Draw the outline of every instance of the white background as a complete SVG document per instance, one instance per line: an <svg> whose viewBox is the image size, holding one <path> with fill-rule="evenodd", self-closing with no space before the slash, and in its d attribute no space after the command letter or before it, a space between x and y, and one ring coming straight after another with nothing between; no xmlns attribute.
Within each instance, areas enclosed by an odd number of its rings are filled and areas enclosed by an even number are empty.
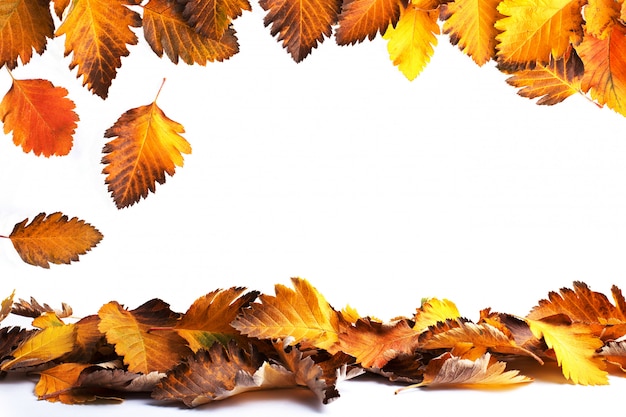
<svg viewBox="0 0 626 417"><path fill-rule="evenodd" d="M95 225L104 235L103 242L75 263L43 269L24 264L8 239L0 239L0 299L12 293L56 306L68 301L78 317L96 313L101 305L115 299L131 309L156 296L183 313L196 298L219 287L243 286L273 294L274 283L290 285L292 275L307 278L338 309L349 303L362 314L385 318L413 314L422 297L434 296L454 300L464 316L475 320L483 307L524 316L547 293L581 280L607 295L613 283L626 290L626 157L625 118L578 96L549 108L520 97L491 64L480 68L442 37L430 64L414 82L408 82L389 61L384 40L343 48L328 39L303 62L296 65L263 25L263 11L256 5L235 22L241 52L226 62L198 66L175 65L154 55L142 37L123 64L105 102L90 94L68 68L69 58L63 58L63 38L50 43L44 56L14 71L15 78L45 78L68 89L81 119L70 156L45 158L23 153L7 134L0 141L0 234L8 235L16 223L41 213L62 212ZM614 376L609 387L582 387L566 384L558 373L532 373L540 381L507 391L421 390L393 396L396 387L380 380L350 381L339 386L341 399L322 407L304 391L251 394L202 408L217 415L353 415L357 413L427 413L500 415L513 409L577 414L611 410L626 384ZM167 80L157 103L170 118L184 125L193 152L167 182L135 206L118 211L106 190L101 162L105 131L128 109L152 102L164 76ZM65 406L35 400L32 380L0 380L2 416L78 416L136 412L157 416L190 414L185 409L133 398L120 405ZM8 91L11 77L6 73L0 77L0 91ZM8 318L2 326L17 323Z"/></svg>

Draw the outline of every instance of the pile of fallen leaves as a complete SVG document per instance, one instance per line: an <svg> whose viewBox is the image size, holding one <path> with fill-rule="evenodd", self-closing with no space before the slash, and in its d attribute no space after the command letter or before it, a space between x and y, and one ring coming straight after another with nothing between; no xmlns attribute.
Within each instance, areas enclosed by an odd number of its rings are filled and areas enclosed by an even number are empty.
<svg viewBox="0 0 626 417"><path fill-rule="evenodd" d="M130 311L115 301L103 305L97 313L71 323L72 309L64 303L59 311L35 300L14 302L14 293L1 303L0 322L10 314L33 317L33 329L7 327L0 329L0 373L31 373L40 375L34 393L41 399L72 404L104 399L118 399L130 392L143 392L157 400L178 401L192 407L255 390L298 387L310 390L325 404L339 397L338 382L371 372L399 384L401 388L446 385L491 386L527 383L533 380L521 374L524 363L556 363L570 382L585 385L607 385L609 367L621 373L626 362L626 301L616 285L610 290L615 305L603 294L592 291L583 282L575 282L573 289L563 288L540 301L525 318L483 309L477 322L462 318L454 303L445 299L426 299L411 317L399 317L387 322L368 317L360 317L352 307L336 310L306 279L292 278L293 288L276 284L274 296L238 287L214 291L196 300L184 314L173 312L164 301L155 298Z"/></svg>

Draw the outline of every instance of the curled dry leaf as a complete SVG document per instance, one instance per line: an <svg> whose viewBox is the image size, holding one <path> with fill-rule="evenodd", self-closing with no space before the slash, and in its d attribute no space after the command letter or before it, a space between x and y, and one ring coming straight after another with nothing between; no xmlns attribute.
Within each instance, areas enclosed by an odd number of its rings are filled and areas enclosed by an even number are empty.
<svg viewBox="0 0 626 417"><path fill-rule="evenodd" d="M38 317L44 313L54 313L57 317L62 318L70 317L73 313L71 306L63 302L60 309L55 309L44 303L42 306L35 298L31 297L30 302L20 299L13 306L10 313L26 317L31 317L33 318Z"/></svg>

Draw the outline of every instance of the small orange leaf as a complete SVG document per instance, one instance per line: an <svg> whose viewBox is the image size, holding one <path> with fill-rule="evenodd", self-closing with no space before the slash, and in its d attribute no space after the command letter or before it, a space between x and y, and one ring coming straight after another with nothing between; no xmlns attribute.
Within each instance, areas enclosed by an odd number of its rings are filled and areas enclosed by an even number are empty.
<svg viewBox="0 0 626 417"><path fill-rule="evenodd" d="M52 368L40 372L40 378L35 387L35 393L39 399L43 399L52 402L60 402L66 404L76 404L95 399L95 395L78 395L72 392L73 388L77 387L78 381L81 374L84 370L93 365L89 364L67 363L63 363Z"/></svg>
<svg viewBox="0 0 626 417"><path fill-rule="evenodd" d="M207 61L223 61L238 53L239 49L234 29L230 28L225 28L219 38L212 38L204 34L196 32L184 19L180 4L175 1L165 0L151 0L144 6L143 23L143 30L145 38L154 52L160 57L165 53L174 64L178 63L179 58L189 65L196 63L200 65L205 65Z"/></svg>
<svg viewBox="0 0 626 417"><path fill-rule="evenodd" d="M13 131L13 140L16 145L21 146L26 153L32 151L37 155L42 154L47 157L54 155L60 156L68 154L72 146L72 139L79 117L74 111L75 105L73 101L67 98L68 91L64 88L55 86L47 80L38 79L24 80L13 79L12 86L0 103L0 119L4 124L4 134Z"/></svg>
<svg viewBox="0 0 626 417"><path fill-rule="evenodd" d="M30 61L33 48L39 55L45 51L47 38L54 38L54 24L50 10L50 2L46 0L23 1L4 1L0 10L0 67L6 65L10 70L18 66L18 57L23 65Z"/></svg>
<svg viewBox="0 0 626 417"><path fill-rule="evenodd" d="M13 290L12 294L8 297L2 300L2 302L0 305L0 322L4 320L11 312L13 303L13 299L15 295L15 290Z"/></svg>
<svg viewBox="0 0 626 417"><path fill-rule="evenodd" d="M9 237L18 253L25 263L49 269L49 263L58 264L68 264L79 259L79 255L85 254L99 243L103 236L98 230L86 222L75 217L68 220L67 216L59 212L46 216L44 212L38 215L27 225L28 219L16 224Z"/></svg>
<svg viewBox="0 0 626 417"><path fill-rule="evenodd" d="M366 37L370 40L374 39L378 33L384 35L389 26L395 27L400 18L401 10L408 2L404 0L344 0L342 7L341 12L338 18L339 27L337 28L335 36L338 44L343 45L354 44L363 41Z"/></svg>
<svg viewBox="0 0 626 417"><path fill-rule="evenodd" d="M158 106L155 101L150 104L129 110L122 115L113 126L105 132L105 138L117 138L107 143L103 149L105 155L102 159L102 163L106 165L102 172L107 175L106 182L118 209L132 205L147 197L149 191L155 192L156 183L163 184L166 180L165 174L174 175L176 166L183 166L183 153L187 154L191 153L191 146L180 134L185 132L182 125L168 118Z"/></svg>

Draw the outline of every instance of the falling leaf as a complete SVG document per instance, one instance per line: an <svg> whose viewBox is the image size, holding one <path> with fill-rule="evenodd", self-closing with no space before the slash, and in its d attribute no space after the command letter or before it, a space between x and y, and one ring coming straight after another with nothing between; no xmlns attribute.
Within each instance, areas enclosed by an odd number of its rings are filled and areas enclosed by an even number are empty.
<svg viewBox="0 0 626 417"><path fill-rule="evenodd" d="M511 77L507 78L506 82L511 85L519 89L518 95L532 99L539 98L537 105L553 105L561 102L572 95L577 93L582 94L581 81L584 70L583 64L573 48L572 50L556 61L553 56L547 65L538 65L533 69L521 70L513 73Z"/></svg>
<svg viewBox="0 0 626 417"><path fill-rule="evenodd" d="M444 21L443 32L450 35L451 43L458 46L463 52L472 58L477 65L482 66L495 57L496 49L496 37L499 32L495 27L495 22L503 17L496 9L501 0L456 0L442 5L441 17Z"/></svg>
<svg viewBox="0 0 626 417"><path fill-rule="evenodd" d="M176 332L151 332L150 329L154 327L170 327L176 324L179 316L171 311L168 304L156 299L150 301L131 311L124 309L118 302L111 302L101 307L98 313L101 321L98 326L101 332L105 334L108 342L114 345L117 353L123 357L129 371L147 374L153 371L164 372L174 367L189 352L182 338Z"/></svg>
<svg viewBox="0 0 626 417"><path fill-rule="evenodd" d="M434 53L434 48L438 42L436 36L440 34L440 29L438 24L439 10L428 8L428 4L412 3L402 9L401 14L396 26L390 25L383 37L388 41L387 47L391 61L411 81L419 75L429 62Z"/></svg>
<svg viewBox="0 0 626 417"><path fill-rule="evenodd" d="M424 331L429 327L435 325L439 322L444 322L449 319L456 319L460 317L460 314L456 305L452 301L445 299L430 298L422 302L422 306L418 309L415 315L413 329L420 332Z"/></svg>
<svg viewBox="0 0 626 417"><path fill-rule="evenodd" d="M67 98L68 91L64 88L54 86L50 81L39 79L18 80L13 78L12 86L0 103L0 119L4 124L4 133L7 134L13 130L13 140L16 145L21 146L25 154L32 151L36 155L43 155L47 157L53 155L60 156L68 154L72 147L74 131L77 126L78 117L74 110L75 106L74 102Z"/></svg>
<svg viewBox="0 0 626 417"><path fill-rule="evenodd" d="M34 218L31 223L27 225L28 219L16 224L9 237L23 261L29 264L49 269L49 263L58 264L68 264L79 259L79 255L85 254L99 243L103 236L98 230L86 222L75 217L70 219L59 211L47 216L42 212Z"/></svg>
<svg viewBox="0 0 626 417"><path fill-rule="evenodd" d="M163 184L166 179L165 174L174 175L176 166L183 167L183 153L187 154L191 153L191 146L180 134L185 132L182 125L168 118L158 106L156 100L150 104L129 110L122 115L113 126L104 133L106 138L117 137L106 144L103 150L104 156L101 161L105 166L103 173L107 175L106 182L118 209L132 205L147 197L149 191L155 192L156 183Z"/></svg>
<svg viewBox="0 0 626 417"><path fill-rule="evenodd" d="M621 24L614 24L604 39L600 39L589 34L585 36L584 40L576 49L584 64L585 72L582 82L582 91L589 92L591 96L601 106L605 105L626 117L626 28Z"/></svg>
<svg viewBox="0 0 626 417"><path fill-rule="evenodd" d="M317 45L332 35L332 27L337 21L341 6L341 2L337 0L260 0L259 4L267 13L264 19L265 26L271 26L270 30L271 36L277 36L278 41L282 41L283 45L295 61L299 62L306 58Z"/></svg>
<svg viewBox="0 0 626 417"><path fill-rule="evenodd" d="M231 325L242 309L247 307L260 294L256 291L251 291L244 294L245 288L241 287L233 287L227 290L214 291L196 300L189 309L173 328L177 333L187 341L192 351L196 352L202 348L207 349L217 342L227 345L230 340L240 335Z"/></svg>
<svg viewBox="0 0 626 417"><path fill-rule="evenodd" d="M503 0L496 9L505 17L495 22L495 28L502 32L496 36L498 50L497 55L500 64L506 67L518 69L531 67L537 63L542 64L547 64L551 56L559 60L565 53L571 44L578 45L581 41L583 36L581 8L584 0Z"/></svg>
<svg viewBox="0 0 626 417"><path fill-rule="evenodd" d="M15 290L13 290L12 294L6 298L2 300L2 302L0 305L0 322L4 320L11 312L12 311L13 299L15 295Z"/></svg>
<svg viewBox="0 0 626 417"><path fill-rule="evenodd" d="M70 69L78 68L77 77L83 76L83 85L95 94L104 99L108 96L109 88L121 65L121 57L129 55L127 45L135 45L138 41L137 37L130 27L140 27L142 22L139 14L131 10L127 6L133 4L132 1L118 0L72 0L69 13L56 32L56 36L66 35L65 42L65 56L72 54Z"/></svg>
<svg viewBox="0 0 626 417"><path fill-rule="evenodd" d="M389 26L394 27L400 18L402 8L408 3L404 0L344 0L340 14L338 18L338 27L335 34L336 40L339 45L347 45L362 42L366 37L370 40L374 39L378 33L384 35Z"/></svg>
<svg viewBox="0 0 626 417"><path fill-rule="evenodd" d="M153 51L160 57L165 53L172 62L177 64L180 58L187 64L191 65L195 63L204 65L209 62L226 60L239 52L239 48L235 32L232 28L225 28L220 37L212 38L205 34L196 32L184 19L181 4L175 1L167 0L150 0L143 8L143 29L144 35Z"/></svg>
<svg viewBox="0 0 626 417"><path fill-rule="evenodd" d="M262 339L285 339L292 336L295 343L310 343L321 349L329 349L338 341L340 326L340 314L334 310L322 295L306 279L293 278L292 283L296 289L292 290L282 285L275 285L276 297L263 294L259 297L261 304L255 303L232 323L233 327L249 337L256 337Z"/></svg>
<svg viewBox="0 0 626 417"><path fill-rule="evenodd" d="M592 334L588 326L581 323L571 323L560 318L556 321L554 316L538 320L526 319L535 337L543 339L548 347L553 349L564 376L575 384L588 385L608 385L607 373L604 369L605 365L601 359L596 356L596 350L603 346L602 340Z"/></svg>
<svg viewBox="0 0 626 417"><path fill-rule="evenodd" d="M448 351L438 358L431 360L424 373L424 381L406 388L411 388L427 386L499 386L532 382L532 379L519 374L519 370L514 370L506 371L506 363L499 361L493 362L490 354L486 353L482 356L474 361L453 356Z"/></svg>
<svg viewBox="0 0 626 417"><path fill-rule="evenodd" d="M196 32L214 40L218 40L222 38L234 19L242 15L243 11L251 11L251 6L248 0L181 0L180 3L184 6L183 15L184 19Z"/></svg>
<svg viewBox="0 0 626 417"><path fill-rule="evenodd" d="M6 65L10 70L18 66L18 57L24 66L31 60L33 48L40 55L46 50L47 38L54 38L54 24L51 14L48 0L33 0L29 1L15 0L9 0L2 3L0 10L0 66Z"/></svg>
<svg viewBox="0 0 626 417"><path fill-rule="evenodd" d="M12 359L5 362L0 366L0 370L5 371L12 369L30 367L46 363L61 357L72 350L75 340L75 329L73 324L69 324L62 326L53 326L34 333L28 338L23 341L15 350L10 353Z"/></svg>

